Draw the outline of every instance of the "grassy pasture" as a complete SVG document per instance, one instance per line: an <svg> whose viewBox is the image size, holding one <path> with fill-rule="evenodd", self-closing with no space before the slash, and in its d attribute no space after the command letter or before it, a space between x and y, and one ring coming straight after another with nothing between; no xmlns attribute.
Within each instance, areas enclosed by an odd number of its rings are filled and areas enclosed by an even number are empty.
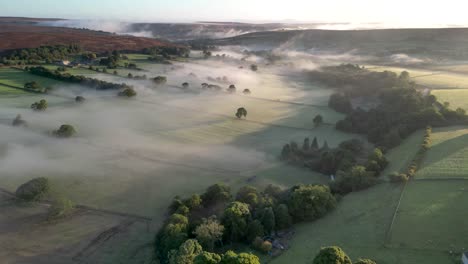
<svg viewBox="0 0 468 264"><path fill-rule="evenodd" d="M433 264L450 263L450 259L446 254L435 251L418 251L403 247L388 248L384 247L386 232L392 219L394 209L398 201L401 189L399 185L384 183L364 191L345 196L338 206L336 210L325 217L312 223L302 224L297 227L295 236L291 242L291 248L271 262L276 264L296 263L309 263L323 246L337 245L341 247L350 255L353 260L363 257L374 259L378 264L429 263Z"/></svg>
<svg viewBox="0 0 468 264"><path fill-rule="evenodd" d="M468 109L468 89L439 89L435 90L432 90L431 93L437 97L439 101L444 102L448 102L450 103L450 107L454 109L460 107L464 109Z"/></svg>
<svg viewBox="0 0 468 264"><path fill-rule="evenodd" d="M6 196L0 195L0 208L3 212L0 216L0 232L3 234L0 237L0 257L4 263L72 263L71 259L79 252L85 248L98 234L120 223L124 218L83 211L72 217L65 218L58 221L50 223L46 221L47 213L47 207L38 205L16 203ZM116 250L113 251L108 254L116 254Z"/></svg>
<svg viewBox="0 0 468 264"><path fill-rule="evenodd" d="M14 88L5 85L1 85L0 83L0 96L17 96L29 94L28 92L23 90Z"/></svg>
<svg viewBox="0 0 468 264"><path fill-rule="evenodd" d="M390 243L392 247L403 247L413 249L438 251L447 254L451 250L457 252L457 258L465 251L468 243L468 228L466 221L468 214L466 210L466 205L468 201L468 181L461 180L459 181L413 181L409 183L404 193L402 201L394 225Z"/></svg>
<svg viewBox="0 0 468 264"><path fill-rule="evenodd" d="M25 83L29 82L34 81L38 82L42 87L53 87L59 85L63 85L64 83L59 81L39 76L33 75L24 71L11 68L0 68L0 84L3 84L20 88L23 88Z"/></svg>
<svg viewBox="0 0 468 264"><path fill-rule="evenodd" d="M437 128L433 130L432 139L432 145L428 152L420 169L415 176L417 178L468 178L468 145L467 141L468 135L468 128L464 127L448 127L446 128Z"/></svg>
<svg viewBox="0 0 468 264"><path fill-rule="evenodd" d="M386 71L384 70L393 71L399 73L403 71L408 71L413 79L415 81L419 84L428 86L429 88L440 89L468 88L468 75L458 73L428 69L417 69L409 67L398 67L376 66L367 66L368 70L379 71Z"/></svg>

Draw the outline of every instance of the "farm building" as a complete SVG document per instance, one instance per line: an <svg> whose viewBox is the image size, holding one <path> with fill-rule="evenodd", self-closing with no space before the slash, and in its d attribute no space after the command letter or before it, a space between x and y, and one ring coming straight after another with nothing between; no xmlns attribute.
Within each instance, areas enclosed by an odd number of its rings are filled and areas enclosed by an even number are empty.
<svg viewBox="0 0 468 264"><path fill-rule="evenodd" d="M462 263L464 264L468 264L468 252L464 252L462 255Z"/></svg>
<svg viewBox="0 0 468 264"><path fill-rule="evenodd" d="M54 64L61 66L67 66L71 63L70 62L69 60L58 60L54 61Z"/></svg>

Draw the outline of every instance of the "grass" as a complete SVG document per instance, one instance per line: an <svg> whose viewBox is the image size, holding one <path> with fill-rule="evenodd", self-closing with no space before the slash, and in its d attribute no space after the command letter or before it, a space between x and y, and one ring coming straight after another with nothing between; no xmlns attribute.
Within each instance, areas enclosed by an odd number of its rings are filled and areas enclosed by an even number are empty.
<svg viewBox="0 0 468 264"><path fill-rule="evenodd" d="M464 109L468 109L468 89L439 89L435 90L432 90L431 93L437 97L439 101L444 102L449 102L452 109L456 109L456 108L460 107Z"/></svg>
<svg viewBox="0 0 468 264"><path fill-rule="evenodd" d="M446 128L439 128L433 129L432 140L432 145L427 153L424 161L420 169L415 176L417 178L467 178L468 172L468 127L448 127Z"/></svg>
<svg viewBox="0 0 468 264"><path fill-rule="evenodd" d="M468 181L413 181L409 183L405 191L392 233L391 242L392 246L416 249L432 250L446 253L451 250L457 252L458 257L464 252L468 243L468 227L466 224L467 213L465 207L468 201Z"/></svg>
<svg viewBox="0 0 468 264"><path fill-rule="evenodd" d="M442 71L427 69L417 69L409 67L397 67L375 66L367 66L368 69L375 71L383 71L387 70L399 73L403 71L408 71L413 79L416 83L427 86L430 88L438 89L461 88L468 88L468 75L452 72Z"/></svg>
<svg viewBox="0 0 468 264"><path fill-rule="evenodd" d="M272 261L273 264L293 263L310 263L321 247L335 245L340 246L355 260L361 257L370 258L381 264L418 263L449 263L450 259L446 255L436 251L424 252L403 248L388 248L384 247L386 232L390 224L395 206L399 198L401 187L390 183L384 183L365 191L355 193L345 196L338 206L336 210L318 221L297 225L296 234L291 242L291 248L282 255Z"/></svg>
<svg viewBox="0 0 468 264"><path fill-rule="evenodd" d="M65 83L51 79L34 75L21 70L10 68L0 68L0 84L21 88L23 88L25 83L29 82L34 81L38 82L42 87L54 87L60 85L64 85Z"/></svg>
<svg viewBox="0 0 468 264"><path fill-rule="evenodd" d="M29 94L27 91L10 87L5 85L1 85L0 83L0 96L17 96Z"/></svg>

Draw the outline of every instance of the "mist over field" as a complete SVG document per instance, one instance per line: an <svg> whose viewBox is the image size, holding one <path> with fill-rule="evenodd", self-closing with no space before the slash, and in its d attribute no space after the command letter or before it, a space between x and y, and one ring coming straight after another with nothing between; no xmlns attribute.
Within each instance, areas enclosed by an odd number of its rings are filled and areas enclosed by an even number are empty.
<svg viewBox="0 0 468 264"><path fill-rule="evenodd" d="M212 263L279 264L302 263L325 264L338 258L347 264L423 263L430 264L452 264L468 259L466 213L468 178L468 22L463 18L464 6L454 0L438 3L343 1L314 2L298 0L274 4L269 1L150 1L72 0L65 3L54 0L4 2L0 14L0 83L0 263L63 264L89 263L104 264L175 264Z"/></svg>

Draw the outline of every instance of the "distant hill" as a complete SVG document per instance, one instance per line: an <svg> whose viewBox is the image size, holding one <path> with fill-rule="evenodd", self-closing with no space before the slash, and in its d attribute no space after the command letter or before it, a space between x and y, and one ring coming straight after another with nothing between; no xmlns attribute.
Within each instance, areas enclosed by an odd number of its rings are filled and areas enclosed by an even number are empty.
<svg viewBox="0 0 468 264"><path fill-rule="evenodd" d="M43 45L74 44L78 44L86 50L96 52L101 52L117 50L134 51L138 51L146 48L158 46L172 46L172 43L150 38L118 35L101 31L96 31L84 29L80 29L53 27L38 26L18 23L5 23L0 25L0 52L13 49L28 48L35 48Z"/></svg>
<svg viewBox="0 0 468 264"><path fill-rule="evenodd" d="M286 49L328 51L344 52L353 50L357 53L369 55L382 56L400 53L411 55L424 56L435 58L443 58L468 59L468 28L442 28L440 29L393 29L371 30L301 30L279 31L256 32L233 37L216 40L206 40L208 44L223 45L240 45L249 46L255 49L267 49L282 48Z"/></svg>

